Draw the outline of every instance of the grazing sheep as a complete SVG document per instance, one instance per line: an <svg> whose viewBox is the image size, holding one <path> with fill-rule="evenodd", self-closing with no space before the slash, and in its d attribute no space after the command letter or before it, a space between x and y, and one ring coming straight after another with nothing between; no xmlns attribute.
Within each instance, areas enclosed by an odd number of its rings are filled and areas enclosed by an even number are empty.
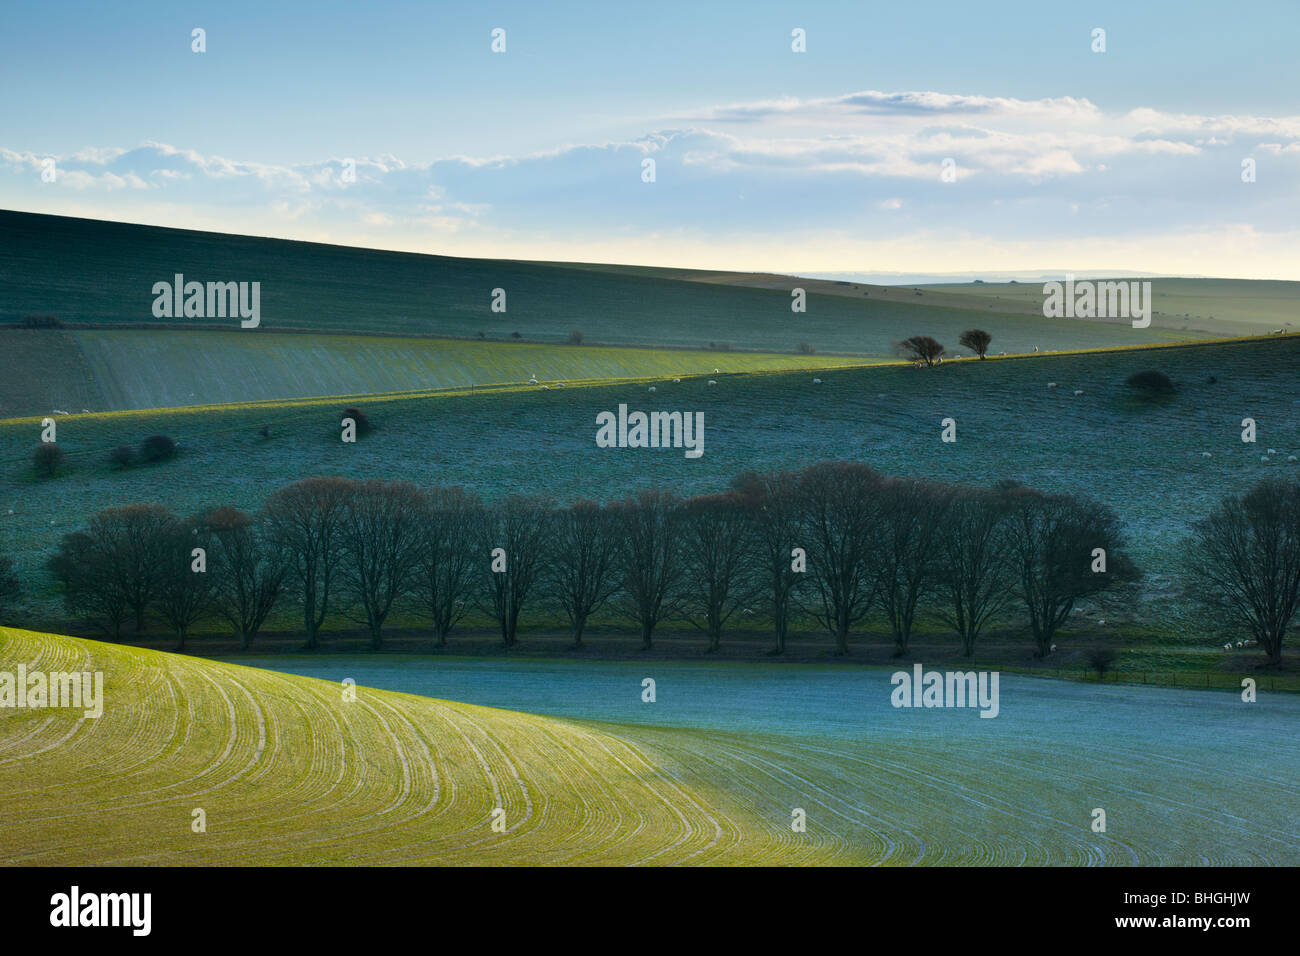
<svg viewBox="0 0 1300 956"><path fill-rule="evenodd" d="M1268 463L1271 459L1267 456L1262 456L1261 458L1261 462L1264 463Z"/></svg>
<svg viewBox="0 0 1300 956"><path fill-rule="evenodd" d="M714 380L708 380L707 385L710 386L716 386L717 382Z"/></svg>
<svg viewBox="0 0 1300 956"><path fill-rule="evenodd" d="M1202 457L1208 458L1212 458L1212 453L1211 453L1207 451L1203 451L1202 453Z"/></svg>
<svg viewBox="0 0 1300 956"><path fill-rule="evenodd" d="M1269 448L1266 453L1271 456L1272 456L1277 454L1277 450L1273 448Z"/></svg>
<svg viewBox="0 0 1300 956"><path fill-rule="evenodd" d="M1099 626L1105 626L1106 624L1106 620L1104 619L1099 619L1097 622Z"/></svg>
<svg viewBox="0 0 1300 956"><path fill-rule="evenodd" d="M680 383L682 379L678 378L674 378L672 383Z"/></svg>
<svg viewBox="0 0 1300 956"><path fill-rule="evenodd" d="M813 380L813 384L821 384L822 380L819 378L814 378Z"/></svg>
<svg viewBox="0 0 1300 956"><path fill-rule="evenodd" d="M1225 651L1230 651L1232 648L1232 644L1230 643L1225 643L1224 648Z"/></svg>
<svg viewBox="0 0 1300 956"><path fill-rule="evenodd" d="M66 415L71 414L65 410L55 409L52 414L61 415Z"/></svg>
<svg viewBox="0 0 1300 956"><path fill-rule="evenodd" d="M529 384L538 384L538 380L533 376L528 380Z"/></svg>
<svg viewBox="0 0 1300 956"><path fill-rule="evenodd" d="M550 386L545 385L541 385L541 390L548 390Z"/></svg>
<svg viewBox="0 0 1300 956"><path fill-rule="evenodd" d="M566 385L562 382L558 382L553 386L556 388L564 388L565 386Z"/></svg>
<svg viewBox="0 0 1300 956"><path fill-rule="evenodd" d="M1296 455L1290 455L1286 460L1293 463L1298 460Z"/></svg>
<svg viewBox="0 0 1300 956"><path fill-rule="evenodd" d="M656 392L656 388L655 386L651 386L648 388L648 392L652 393Z"/></svg>
<svg viewBox="0 0 1300 956"><path fill-rule="evenodd" d="M1052 644L1049 649L1049 653L1053 653L1057 650L1057 646L1056 644Z"/></svg>
<svg viewBox="0 0 1300 956"><path fill-rule="evenodd" d="M1073 395L1075 396L1079 396L1083 394L1083 390L1079 389L1077 389L1073 391Z"/></svg>
<svg viewBox="0 0 1300 956"><path fill-rule="evenodd" d="M1244 646L1244 642L1242 641L1237 641L1236 643L1236 647L1239 648L1243 648Z"/></svg>
<svg viewBox="0 0 1300 956"><path fill-rule="evenodd" d="M720 374L720 370L719 368L715 368L714 373L716 374Z"/></svg>
<svg viewBox="0 0 1300 956"><path fill-rule="evenodd" d="M1059 385L1055 382L1049 382L1047 385L1048 388L1055 388Z"/></svg>

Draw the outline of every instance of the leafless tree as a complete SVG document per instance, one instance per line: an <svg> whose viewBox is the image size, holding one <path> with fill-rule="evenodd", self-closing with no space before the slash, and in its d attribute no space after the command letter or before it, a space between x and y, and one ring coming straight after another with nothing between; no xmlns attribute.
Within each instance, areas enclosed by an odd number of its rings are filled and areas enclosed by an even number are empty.
<svg viewBox="0 0 1300 956"><path fill-rule="evenodd" d="M681 501L673 495L658 490L647 490L612 506L620 545L616 557L616 570L625 601L626 612L639 627L644 649L651 648L654 629L667 616L679 607L684 568L680 535Z"/></svg>
<svg viewBox="0 0 1300 956"><path fill-rule="evenodd" d="M480 526L478 564L483 571L480 576L484 581L485 609L498 620L504 646L511 647L517 643L519 617L523 607L539 578L549 556L548 541L553 506L549 500L515 495L509 497L488 512Z"/></svg>
<svg viewBox="0 0 1300 956"><path fill-rule="evenodd" d="M939 567L941 525L945 519L950 496L950 489L918 480L897 478L885 481L879 491L879 543L877 554L880 572L879 600L892 629L895 657L907 653L912 628L921 597L936 586Z"/></svg>
<svg viewBox="0 0 1300 956"><path fill-rule="evenodd" d="M208 549L209 573L213 581L213 600L218 611L234 628L243 649L247 649L282 593L288 565L283 555L265 526L246 513L233 507L223 506L210 511L203 516L202 530Z"/></svg>
<svg viewBox="0 0 1300 956"><path fill-rule="evenodd" d="M554 520L553 539L554 546L551 560L550 588L568 617L575 646L581 646L585 627L590 616L610 599L618 587L615 571L615 559L618 544L611 515L596 502L583 500L557 513Z"/></svg>
<svg viewBox="0 0 1300 956"><path fill-rule="evenodd" d="M125 608L133 616L137 633L144 630L146 614L158 592L168 526L174 518L164 506L134 504L106 509L91 517L85 532L66 536L60 553L51 564L51 569L63 584L69 605L102 617L109 623L113 636L119 637Z"/></svg>
<svg viewBox="0 0 1300 956"><path fill-rule="evenodd" d="M1077 601L1137 580L1140 574L1122 550L1123 540L1120 521L1112 510L1098 503L1068 495L1049 495L1026 489L1008 490L1012 552L1021 595L1029 615L1037 656L1047 656L1058 628L1065 622ZM1096 548L1104 551L1105 571L1094 571Z"/></svg>
<svg viewBox="0 0 1300 956"><path fill-rule="evenodd" d="M438 486L426 492L427 507L422 517L420 561L418 575L425 607L430 613L438 646L445 646L448 634L468 609L477 570L482 562L479 550L478 529L484 518L483 506L477 496L457 486Z"/></svg>
<svg viewBox="0 0 1300 956"><path fill-rule="evenodd" d="M328 613L332 586L335 582L342 548L342 519L355 483L339 477L309 477L277 490L267 500L264 510L271 539L284 553L288 571L287 577L303 606L303 621L307 649L318 647L320 630Z"/></svg>
<svg viewBox="0 0 1300 956"><path fill-rule="evenodd" d="M1264 479L1239 498L1227 498L1212 513L1196 523L1185 563L1193 592L1217 624L1244 629L1263 648L1271 664L1280 664L1284 638L1300 607L1300 483L1278 479Z"/></svg>
<svg viewBox="0 0 1300 956"><path fill-rule="evenodd" d="M959 340L960 345L976 353L981 360L985 359L987 351L991 343L992 335L986 331L979 329L970 329L961 333Z"/></svg>
<svg viewBox="0 0 1300 956"><path fill-rule="evenodd" d="M940 558L939 591L946 599L939 613L956 631L961 641L963 654L969 657L984 626L1007 608L1014 599L1016 579L1014 574L1007 505L1004 497L997 492L955 488L940 538Z"/></svg>
<svg viewBox="0 0 1300 956"><path fill-rule="evenodd" d="M206 544L206 537L201 534L204 519L197 517L188 520L176 519L165 530L166 541L161 557L159 586L155 606L163 620L177 636L177 651L183 651L190 628L215 611L213 579L206 569L196 571L194 549Z"/></svg>
<svg viewBox="0 0 1300 956"><path fill-rule="evenodd" d="M798 475L787 470L763 474L744 473L732 485L747 501L751 511L756 573L765 585L767 605L773 622L775 641L773 654L783 653L788 632L792 600L798 586L807 574L795 570L795 550L801 543L800 508L798 493Z"/></svg>
<svg viewBox="0 0 1300 956"><path fill-rule="evenodd" d="M823 462L804 469L799 478L802 535L807 542L808 573L812 595L807 604L808 609L835 638L837 653L847 654L849 630L867 614L876 597L881 581L877 555L881 543L878 529L882 476L869 466L845 462Z"/></svg>
<svg viewBox="0 0 1300 956"><path fill-rule="evenodd" d="M910 361L919 361L924 363L926 367L932 367L935 363L945 353L945 347L935 339L929 336L918 335L910 337L896 344L896 349Z"/></svg>
<svg viewBox="0 0 1300 956"><path fill-rule="evenodd" d="M378 650L382 645L382 628L398 599L410 592L419 568L422 546L421 523L427 508L424 494L412 483L368 480L356 484L346 501L340 526L343 553L340 569L347 589L369 631L372 648Z"/></svg>
<svg viewBox="0 0 1300 956"><path fill-rule="evenodd" d="M681 532L685 575L687 586L683 607L688 618L708 636L710 653L718 651L722 629L734 613L750 601L754 593L755 552L752 546L753 524L748 502L737 493L689 498L682 506Z"/></svg>

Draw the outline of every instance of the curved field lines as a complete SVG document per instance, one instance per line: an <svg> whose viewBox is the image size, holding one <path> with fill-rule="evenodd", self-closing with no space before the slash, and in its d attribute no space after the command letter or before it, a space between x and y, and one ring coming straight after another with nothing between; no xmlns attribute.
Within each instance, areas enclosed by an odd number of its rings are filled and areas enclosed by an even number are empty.
<svg viewBox="0 0 1300 956"><path fill-rule="evenodd" d="M0 864L165 864L246 865L340 864L619 865L743 864L992 865L1274 864L1300 861L1298 745L1278 735L1267 757L1241 750L1267 720L1287 719L1291 709L1254 713L1214 740L1199 723L1174 731L1129 730L1124 711L1110 710L1109 725L1083 722L1079 701L1053 700L1064 719L1056 728L1025 736L1015 723L953 722L940 733L908 731L908 725L849 733L719 730L556 718L486 707L70 638L0 628L0 672L103 672L103 713L91 719L79 708L0 708ZM1090 829L1094 807L1107 810L1107 833Z"/></svg>

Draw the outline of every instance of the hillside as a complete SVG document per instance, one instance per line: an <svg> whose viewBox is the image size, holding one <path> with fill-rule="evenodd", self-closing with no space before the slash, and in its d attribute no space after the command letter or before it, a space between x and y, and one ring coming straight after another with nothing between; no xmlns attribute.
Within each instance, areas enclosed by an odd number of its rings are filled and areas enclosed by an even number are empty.
<svg viewBox="0 0 1300 956"><path fill-rule="evenodd" d="M1007 676L998 720L985 720L969 709L901 710L889 706L889 671L656 665L660 702L639 703L641 664L586 672L566 666L516 666L517 675L482 672L477 680L435 662L416 681L535 704L543 694L564 709L622 717L547 716L411 695L408 671L377 671L369 661L299 659L288 666L318 670L322 679L0 627L0 670L97 671L104 675L102 716L63 709L0 709L0 865L637 864L995 864L1294 864L1300 857L1293 800L1298 700L1277 694L1245 709L1232 694L1086 686ZM1108 810L1108 831L1097 835L1088 827L1093 806ZM806 813L806 833L790 827L795 808ZM344 700L343 678L356 678L356 700ZM504 833L492 830L492 813L502 809ZM203 810L206 832L194 832L195 810ZM1231 762L1237 772L1204 774Z"/></svg>
<svg viewBox="0 0 1300 956"><path fill-rule="evenodd" d="M761 288L738 282L694 281L656 270L430 256L0 211L0 322L13 322L28 314L54 314L66 323L114 325L161 322L236 325L229 319L157 320L152 314L152 285L182 273L188 280L261 282L262 331L293 328L322 332L395 333L506 340L515 332L532 341L562 342L577 328L590 344L707 348L715 344L771 352L793 352L805 341L821 351L880 356L891 354L894 341L917 332L935 335L955 349L959 332L976 324L994 333L996 351L1101 347L1188 338L1188 333L1157 327L1137 331L1126 323L1044 320L1041 315L1005 314L993 303L970 301L960 308L927 304L925 294L873 296L832 283L776 277ZM807 312L793 315L789 290L797 285L810 289ZM492 292L505 289L507 312L491 312Z"/></svg>

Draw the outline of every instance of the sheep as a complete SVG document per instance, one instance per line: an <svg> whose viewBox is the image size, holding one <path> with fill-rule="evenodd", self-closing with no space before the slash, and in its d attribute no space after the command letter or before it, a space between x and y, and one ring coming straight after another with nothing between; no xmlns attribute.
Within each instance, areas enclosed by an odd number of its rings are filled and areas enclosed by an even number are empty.
<svg viewBox="0 0 1300 956"><path fill-rule="evenodd" d="M1099 619L1096 623L1100 626L1105 626L1106 624L1106 620L1104 619Z"/></svg>
<svg viewBox="0 0 1300 956"><path fill-rule="evenodd" d="M1202 457L1208 458L1212 458L1212 453L1206 451L1201 452Z"/></svg>
<svg viewBox="0 0 1300 956"><path fill-rule="evenodd" d="M681 378L674 378L673 381L674 384L677 384L681 382Z"/></svg>
<svg viewBox="0 0 1300 956"><path fill-rule="evenodd" d="M652 393L656 392L656 388L655 386L651 386L648 388L648 392Z"/></svg>
<svg viewBox="0 0 1300 956"><path fill-rule="evenodd" d="M564 388L565 384L562 382L558 382L554 384L555 389L556 388Z"/></svg>
<svg viewBox="0 0 1300 956"><path fill-rule="evenodd" d="M1052 644L1049 649L1049 653L1053 653L1057 650L1057 646L1056 644Z"/></svg>
<svg viewBox="0 0 1300 956"><path fill-rule="evenodd" d="M1272 456L1277 454L1277 450L1273 448L1269 448L1266 453L1271 456Z"/></svg>
<svg viewBox="0 0 1300 956"><path fill-rule="evenodd" d="M1083 394L1083 390L1079 389L1077 389L1073 391L1073 395L1077 397Z"/></svg>
<svg viewBox="0 0 1300 956"><path fill-rule="evenodd" d="M1261 460L1262 463L1269 463L1271 459L1267 456L1262 456L1260 460Z"/></svg>
<svg viewBox="0 0 1300 956"><path fill-rule="evenodd" d="M715 374L720 374L720 370L719 368L715 368L714 371Z"/></svg>
<svg viewBox="0 0 1300 956"><path fill-rule="evenodd" d="M541 385L541 390L548 390L550 386L545 385Z"/></svg>
<svg viewBox="0 0 1300 956"><path fill-rule="evenodd" d="M819 378L814 378L813 380L813 384L821 384L822 380Z"/></svg>
<svg viewBox="0 0 1300 956"><path fill-rule="evenodd" d="M54 409L52 414L61 415L66 415L71 414L65 410Z"/></svg>
<svg viewBox="0 0 1300 956"><path fill-rule="evenodd" d="M531 376L527 383L531 384L535 385L539 383L535 376Z"/></svg>
<svg viewBox="0 0 1300 956"><path fill-rule="evenodd" d="M1225 643L1224 646L1224 650L1229 652L1232 648L1232 644L1230 643Z"/></svg>
<svg viewBox="0 0 1300 956"><path fill-rule="evenodd" d="M1280 328L1273 330L1273 334L1284 334L1284 329Z"/></svg>
<svg viewBox="0 0 1300 956"><path fill-rule="evenodd" d="M1294 463L1298 460L1296 455L1289 455L1286 460L1289 462Z"/></svg>
<svg viewBox="0 0 1300 956"><path fill-rule="evenodd" d="M1048 388L1054 388L1058 387L1058 383L1054 382L1049 382L1047 385Z"/></svg>
<svg viewBox="0 0 1300 956"><path fill-rule="evenodd" d="M707 385L710 386L716 386L717 382L714 380L708 380Z"/></svg>
<svg viewBox="0 0 1300 956"><path fill-rule="evenodd" d="M1236 643L1236 647L1239 648L1243 648L1244 646L1244 642L1242 641L1237 641Z"/></svg>

